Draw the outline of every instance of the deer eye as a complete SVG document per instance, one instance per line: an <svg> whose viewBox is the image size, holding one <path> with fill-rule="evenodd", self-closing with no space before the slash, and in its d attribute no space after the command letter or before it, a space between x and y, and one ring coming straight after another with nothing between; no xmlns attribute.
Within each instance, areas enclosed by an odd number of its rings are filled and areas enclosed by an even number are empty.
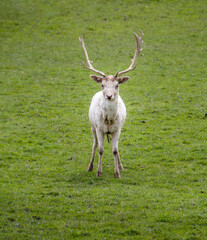
<svg viewBox="0 0 207 240"><path fill-rule="evenodd" d="M104 85L102 83L102 88L104 88Z"/></svg>
<svg viewBox="0 0 207 240"><path fill-rule="evenodd" d="M117 86L116 84L115 89L118 89L118 85Z"/></svg>

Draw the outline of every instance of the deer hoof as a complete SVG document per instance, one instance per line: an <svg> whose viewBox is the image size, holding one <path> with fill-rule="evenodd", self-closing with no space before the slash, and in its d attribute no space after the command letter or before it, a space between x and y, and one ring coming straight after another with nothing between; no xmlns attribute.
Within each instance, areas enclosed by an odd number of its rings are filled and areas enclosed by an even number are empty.
<svg viewBox="0 0 207 240"><path fill-rule="evenodd" d="M101 177L102 173L103 172L98 171L96 176L99 177Z"/></svg>
<svg viewBox="0 0 207 240"><path fill-rule="evenodd" d="M115 172L114 174L115 178L120 178L120 176L119 172Z"/></svg>
<svg viewBox="0 0 207 240"><path fill-rule="evenodd" d="M89 164L88 171L93 171L93 164Z"/></svg>

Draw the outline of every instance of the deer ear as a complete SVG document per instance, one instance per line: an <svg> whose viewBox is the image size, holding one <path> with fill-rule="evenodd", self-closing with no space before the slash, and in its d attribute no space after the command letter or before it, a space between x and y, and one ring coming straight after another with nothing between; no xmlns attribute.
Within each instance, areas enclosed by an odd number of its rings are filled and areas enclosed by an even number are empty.
<svg viewBox="0 0 207 240"><path fill-rule="evenodd" d="M127 76L122 76L124 77L120 77L116 80L118 80L119 84L124 83L130 78Z"/></svg>
<svg viewBox="0 0 207 240"><path fill-rule="evenodd" d="M102 77L94 75L90 75L91 78L98 83L101 83L102 81Z"/></svg>

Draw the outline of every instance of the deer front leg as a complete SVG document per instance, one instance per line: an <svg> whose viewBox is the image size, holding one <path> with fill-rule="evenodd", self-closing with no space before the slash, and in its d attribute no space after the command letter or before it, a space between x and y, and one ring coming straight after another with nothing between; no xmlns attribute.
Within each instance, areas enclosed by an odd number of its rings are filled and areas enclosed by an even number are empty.
<svg viewBox="0 0 207 240"><path fill-rule="evenodd" d="M112 134L112 149L114 157L114 161L115 169L114 174L116 178L120 178L119 168L121 170L123 169L120 159L118 149L118 142L120 134L120 132L115 132L117 133Z"/></svg>
<svg viewBox="0 0 207 240"><path fill-rule="evenodd" d="M93 171L93 163L94 159L97 146L97 138L96 131L94 127L91 128L94 139L92 151L92 155L90 163L88 169L88 171Z"/></svg>
<svg viewBox="0 0 207 240"><path fill-rule="evenodd" d="M97 135L99 147L99 160L97 173L97 177L100 177L102 174L102 158L104 150L104 133L98 130L96 133Z"/></svg>

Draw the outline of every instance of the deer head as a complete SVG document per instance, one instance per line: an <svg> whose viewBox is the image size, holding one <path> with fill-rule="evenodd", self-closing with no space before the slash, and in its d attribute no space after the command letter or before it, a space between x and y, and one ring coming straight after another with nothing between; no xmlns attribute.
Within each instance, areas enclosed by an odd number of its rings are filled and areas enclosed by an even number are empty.
<svg viewBox="0 0 207 240"><path fill-rule="evenodd" d="M119 90L119 84L123 83L129 79L129 77L116 77L112 75L107 76L103 77L98 76L94 75L90 75L91 78L98 83L101 83L102 89L103 94L106 99L110 100L114 100L118 96Z"/></svg>
<svg viewBox="0 0 207 240"><path fill-rule="evenodd" d="M131 64L127 69L123 71L119 71L114 75L107 75L101 71L100 70L96 70L92 65L92 61L90 61L86 50L84 40L84 35L86 34L83 34L82 38L79 38L80 42L81 42L84 53L85 53L86 59L88 66L83 63L84 67L100 75L101 76L94 75L90 75L91 78L98 83L102 83L102 91L104 95L105 98L109 100L113 100L118 96L118 92L119 84L126 82L129 78L128 76L119 77L119 76L128 72L136 68L136 64L135 64L137 56L142 50L141 45L143 42L143 34L141 30L140 31L141 37L139 37L135 32L134 34L136 41L136 50Z"/></svg>

